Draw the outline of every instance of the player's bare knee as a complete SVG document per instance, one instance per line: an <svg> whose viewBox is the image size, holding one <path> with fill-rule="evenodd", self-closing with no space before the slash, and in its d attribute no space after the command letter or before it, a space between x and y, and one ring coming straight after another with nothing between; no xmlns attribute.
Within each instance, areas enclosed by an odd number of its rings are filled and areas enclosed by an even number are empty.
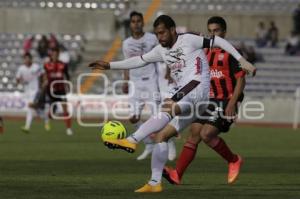
<svg viewBox="0 0 300 199"><path fill-rule="evenodd" d="M199 133L199 132L196 134L190 133L189 137L188 138L189 141L193 143L197 144L201 141L201 137Z"/></svg>
<svg viewBox="0 0 300 199"><path fill-rule="evenodd" d="M200 142L201 141L201 137L200 133L201 131L202 125L197 123L197 124L195 123L191 125L190 132L188 139L190 142L195 143L195 144Z"/></svg>
<svg viewBox="0 0 300 199"><path fill-rule="evenodd" d="M180 114L181 110L180 112L180 107L178 106L176 102L175 103L172 99L168 99L167 101L166 99L161 107L161 111L165 112L169 114L174 117L175 116L179 114Z"/></svg>
<svg viewBox="0 0 300 199"><path fill-rule="evenodd" d="M154 140L156 144L157 143L166 142L168 141L168 137L164 134L159 133L159 134L156 135Z"/></svg>
<svg viewBox="0 0 300 199"><path fill-rule="evenodd" d="M165 112L171 112L173 105L173 101L167 101L163 103L162 106L162 110Z"/></svg>
<svg viewBox="0 0 300 199"><path fill-rule="evenodd" d="M209 143L211 141L212 137L213 137L211 132L204 129L200 132L200 139L202 139L205 143Z"/></svg>

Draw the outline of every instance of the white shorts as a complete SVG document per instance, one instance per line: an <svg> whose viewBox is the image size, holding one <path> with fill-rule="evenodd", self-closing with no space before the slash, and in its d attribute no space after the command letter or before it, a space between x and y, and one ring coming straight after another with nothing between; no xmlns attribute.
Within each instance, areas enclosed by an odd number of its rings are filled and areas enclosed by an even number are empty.
<svg viewBox="0 0 300 199"><path fill-rule="evenodd" d="M184 86L180 89L178 91L171 99L172 99L177 102L181 110L182 114L179 116L174 117L169 124L171 125L179 132L185 128L194 121L195 121L197 117L201 116L205 111L207 108L209 101L209 95L210 87L209 83L202 83L202 82L198 84L193 80Z"/></svg>
<svg viewBox="0 0 300 199"><path fill-rule="evenodd" d="M202 109L207 107L209 100L209 95L210 87L209 83L201 83L195 80L192 80L184 86L179 89L172 97L171 99L176 102L179 106L183 115L189 114L190 113L199 109L202 110Z"/></svg>
<svg viewBox="0 0 300 199"><path fill-rule="evenodd" d="M192 123L196 120L196 116L195 115L192 117L185 117L177 116L172 119L169 123L169 125L173 126L176 130L178 134L179 133L181 132Z"/></svg>
<svg viewBox="0 0 300 199"><path fill-rule="evenodd" d="M24 96L25 102L26 100L27 106L29 103L33 103L37 94L38 90L28 90L30 91L25 91Z"/></svg>
<svg viewBox="0 0 300 199"><path fill-rule="evenodd" d="M145 79L136 80L132 80L133 86L129 88L129 94L130 112L131 116L136 115L141 115L141 113L146 104L150 109L152 115L156 112L157 112L158 106L160 103L160 95L156 79L148 78L143 78Z"/></svg>

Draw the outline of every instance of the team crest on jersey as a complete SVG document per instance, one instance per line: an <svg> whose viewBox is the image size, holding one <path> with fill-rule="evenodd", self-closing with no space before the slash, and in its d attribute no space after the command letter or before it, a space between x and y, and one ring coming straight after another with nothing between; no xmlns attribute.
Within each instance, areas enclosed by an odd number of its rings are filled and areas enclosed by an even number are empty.
<svg viewBox="0 0 300 199"><path fill-rule="evenodd" d="M167 56L170 56L177 59L181 59L182 56L184 56L183 49L182 48L178 48L175 50L170 50L167 54Z"/></svg>
<svg viewBox="0 0 300 199"><path fill-rule="evenodd" d="M224 54L222 53L218 55L218 61L222 61L224 58Z"/></svg>

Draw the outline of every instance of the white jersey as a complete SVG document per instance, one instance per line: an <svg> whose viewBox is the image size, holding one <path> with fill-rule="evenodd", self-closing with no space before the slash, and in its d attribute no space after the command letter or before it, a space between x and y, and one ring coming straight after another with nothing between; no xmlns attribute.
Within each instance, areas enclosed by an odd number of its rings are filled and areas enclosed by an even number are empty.
<svg viewBox="0 0 300 199"><path fill-rule="evenodd" d="M26 65L21 65L18 70L16 76L16 78L21 79L22 83L24 84L24 88L25 92L35 92L38 90L39 86L39 78L44 72L43 67L42 67L35 63L33 63L30 67L24 66Z"/></svg>
<svg viewBox="0 0 300 199"><path fill-rule="evenodd" d="M206 56L203 50L199 48L203 45L203 41L199 40L199 36L191 34L183 34L178 36L176 43L169 49L165 48L160 45L154 48L152 52L142 56L142 59L147 62L152 60L152 57L160 57L167 65L170 69L171 73L171 76L175 81L177 87L180 88L185 85L192 80L196 80L201 82L201 84L209 84L210 80L209 68Z"/></svg>
<svg viewBox="0 0 300 199"><path fill-rule="evenodd" d="M146 32L141 38L137 39L135 39L132 37L127 38L123 43L123 53L125 58L128 58L136 56L140 56L152 50L158 43L156 36L154 34ZM129 70L129 76L131 80L141 79L146 77L153 78L156 76L156 67L155 69L156 64L155 63L151 63L143 67Z"/></svg>
<svg viewBox="0 0 300 199"><path fill-rule="evenodd" d="M183 34L178 36L174 45L170 48L165 47L158 45L149 52L141 56L132 57L122 61L110 62L110 69L129 69L141 67L149 63L156 62L162 62L166 63L169 68L171 72L171 76L175 81L178 87L173 90L177 90L188 84L192 80L200 81L202 85L207 85L209 88L210 81L210 77L209 68L206 56L202 48L208 48L213 46L213 44L220 47L231 54L236 60L240 60L241 56L235 48L229 43L225 40L217 36L210 39L205 38L201 36L192 34Z"/></svg>

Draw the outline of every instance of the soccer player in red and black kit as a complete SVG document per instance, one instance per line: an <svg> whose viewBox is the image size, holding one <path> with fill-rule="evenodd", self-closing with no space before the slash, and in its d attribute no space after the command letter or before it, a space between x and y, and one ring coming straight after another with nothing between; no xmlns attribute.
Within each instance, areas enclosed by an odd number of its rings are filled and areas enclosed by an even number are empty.
<svg viewBox="0 0 300 199"><path fill-rule="evenodd" d="M53 48L55 49L51 49L50 56L50 61L44 64L44 68L45 72L44 77L44 86L46 90L46 95L50 104L61 102L61 105L63 109L64 119L66 126L66 131L67 135L72 135L73 133L71 127L71 119L69 116L66 95L68 88L66 88L66 85L64 81L68 81L70 78L68 71L68 66L64 63L60 61L59 60L59 49L57 48Z"/></svg>
<svg viewBox="0 0 300 199"><path fill-rule="evenodd" d="M228 183L231 184L237 179L242 162L242 158L238 155L233 153L223 139L218 136L221 132L228 132L231 124L233 123L236 116L238 103L242 101L243 97L243 91L245 84L245 73L242 69L238 67L238 62L236 62L230 54L219 48L214 48L210 49L207 49L207 57L209 62L211 78L210 99L210 104L206 112L201 116L207 116L203 119L198 119L191 124L191 132L177 161L175 170L169 167L165 167L163 176L172 184L180 184L180 181L186 169L193 160L196 154L198 144L202 141L220 155L224 159L228 162L229 167L228 176ZM211 36L217 35L224 38L226 33L226 22L222 17L216 16L209 18L207 25L208 31ZM167 128L176 132L175 128L169 125Z"/></svg>
<svg viewBox="0 0 300 199"><path fill-rule="evenodd" d="M4 126L3 119L0 115L0 133L1 135L4 131Z"/></svg>

